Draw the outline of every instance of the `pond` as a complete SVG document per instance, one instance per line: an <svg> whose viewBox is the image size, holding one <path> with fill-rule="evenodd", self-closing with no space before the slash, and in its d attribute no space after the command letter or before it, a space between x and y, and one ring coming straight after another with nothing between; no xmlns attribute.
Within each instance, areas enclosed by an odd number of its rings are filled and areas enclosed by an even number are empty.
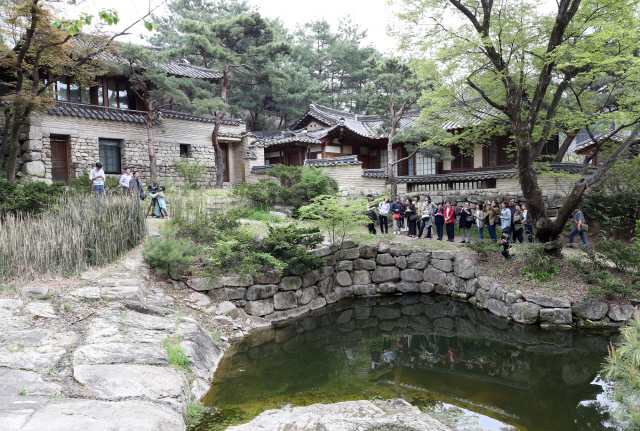
<svg viewBox="0 0 640 431"><path fill-rule="evenodd" d="M204 402L207 406L216 407L221 416L209 417L211 429L217 429L228 417L247 420L265 410L290 405L294 406L374 398L402 398L431 412L435 416L459 430L516 430L539 431L601 430L614 429L608 421L609 406L604 393L607 387L597 376L609 343L618 341L618 332L552 331L515 324L447 297L417 295L361 299L343 301L289 325L253 334L229 350L222 361Z"/></svg>

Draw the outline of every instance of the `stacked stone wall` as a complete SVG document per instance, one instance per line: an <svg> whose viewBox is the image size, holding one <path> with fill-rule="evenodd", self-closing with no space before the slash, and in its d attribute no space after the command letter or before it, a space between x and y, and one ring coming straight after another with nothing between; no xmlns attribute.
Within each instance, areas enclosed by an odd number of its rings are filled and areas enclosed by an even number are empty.
<svg viewBox="0 0 640 431"><path fill-rule="evenodd" d="M251 315L265 318L274 324L303 316L313 311L347 298L369 297L415 293L445 295L457 300L467 301L477 308L486 310L499 317L524 324L536 324L553 327L590 326L619 326L635 312L632 306L609 305L600 302L586 301L572 304L566 299L522 295L519 291L508 291L486 275L486 269L477 266L468 258L458 257L451 251L429 251L421 249L391 248L387 245L358 245L351 241L345 241L341 246L323 247L309 252L325 260L324 268L303 274L281 276L271 270L258 277L240 276L223 277L215 282L205 278L193 278L186 283L194 290L207 291L214 299L231 301Z"/></svg>

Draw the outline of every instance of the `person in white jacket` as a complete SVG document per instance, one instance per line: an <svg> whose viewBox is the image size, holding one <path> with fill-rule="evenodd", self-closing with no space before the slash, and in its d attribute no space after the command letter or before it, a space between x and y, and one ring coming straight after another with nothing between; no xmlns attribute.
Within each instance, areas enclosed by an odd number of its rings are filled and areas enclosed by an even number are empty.
<svg viewBox="0 0 640 431"><path fill-rule="evenodd" d="M129 168L126 168L119 181L119 185L123 188L124 193L128 193L130 192L129 183L131 179L130 170Z"/></svg>
<svg viewBox="0 0 640 431"><path fill-rule="evenodd" d="M390 207L389 198L385 198L383 202L380 203L378 207L379 215L379 219L381 231L381 234L388 234L388 218Z"/></svg>

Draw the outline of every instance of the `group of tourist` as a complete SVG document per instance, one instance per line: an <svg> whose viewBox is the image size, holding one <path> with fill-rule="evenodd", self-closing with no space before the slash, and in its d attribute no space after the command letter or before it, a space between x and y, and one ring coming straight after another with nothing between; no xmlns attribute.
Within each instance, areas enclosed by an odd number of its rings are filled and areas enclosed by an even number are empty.
<svg viewBox="0 0 640 431"><path fill-rule="evenodd" d="M426 195L421 203L419 196L405 198L397 197L392 204L387 197L377 205L370 206L368 210L370 221L368 227L371 234L377 234L375 223L379 222L381 234L388 234L389 217L392 218L393 235L405 235L411 238L421 238L443 240L445 232L449 242L454 242L456 218L462 236L461 243L471 243L471 229L476 228L479 238L483 241L485 228L494 243L501 243L503 259L509 258L509 247L514 243L534 242L534 232L530 215L525 203L516 203L514 198L499 204L496 200L479 203L472 209L469 203L464 203L458 212L449 199L436 204L432 202L431 197ZM574 229L569 236L569 247L573 245L574 236L579 234L586 248L589 248L585 233L586 227L583 213L576 206L573 217ZM500 239L498 240L497 226L500 228ZM369 200L373 202L373 195L368 195Z"/></svg>
<svg viewBox="0 0 640 431"><path fill-rule="evenodd" d="M126 168L120 178L119 185L122 189L123 193L131 196L138 197L143 201L147 196L142 185L138 171L131 172L130 168ZM163 191L163 187L161 188L154 183L149 188L149 194L152 200L150 209L154 209L154 215L159 218L164 218L168 216L167 207ZM106 197L105 187L106 175L103 169L103 163L97 162L94 169L90 170L89 177L93 184L93 189L95 194L98 198L102 197Z"/></svg>
<svg viewBox="0 0 640 431"><path fill-rule="evenodd" d="M523 243L526 237L529 242L533 242L533 230L530 217L525 204L518 204L512 199L508 202L503 202L501 207L496 201L475 204L475 208L471 208L469 203L464 203L458 212L449 200L435 204L429 196L425 196L421 203L419 195L412 198L405 198L397 197L393 203L389 203L389 198L385 198L383 202L369 208L369 232L376 235L375 222L379 222L381 234L388 234L389 217L392 217L393 234L398 235L406 234L409 238L433 238L442 241L446 231L447 241L454 243L456 218L462 235L461 243L469 243L471 239L471 230L476 228L480 239L484 239L485 228L491 239L497 243L496 226L500 226L502 233L509 241L514 240ZM369 194L369 199L373 201L373 196Z"/></svg>

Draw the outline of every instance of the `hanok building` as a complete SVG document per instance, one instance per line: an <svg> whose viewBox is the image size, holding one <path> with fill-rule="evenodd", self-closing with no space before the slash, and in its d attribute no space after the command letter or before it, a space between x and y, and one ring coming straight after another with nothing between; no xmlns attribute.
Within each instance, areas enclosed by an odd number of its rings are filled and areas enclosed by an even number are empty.
<svg viewBox="0 0 640 431"><path fill-rule="evenodd" d="M303 165L322 168L335 178L343 191L357 189L374 192L379 192L389 187L386 173L389 154L387 150L387 135L381 131L382 121L379 116L351 114L312 103L308 112L287 130L250 132L245 135L240 153L246 151L242 166L245 181L256 181L260 178L264 178L267 171L277 164L299 166ZM476 145L472 154L467 154L455 147L446 149L454 159L439 162L418 153L394 166L399 193L489 189L496 194L520 191L514 161L507 150L509 135L492 137L490 145ZM409 112L399 125L399 130L415 126L415 122L420 115L418 110ZM403 144L394 144L392 157L397 160L407 157L408 153ZM442 126L445 130L454 133L464 127L460 121L447 121ZM580 169L579 165L569 164L554 164L553 169L577 173ZM549 189L557 189L557 179L547 177L540 179L541 187ZM555 154L559 148L557 137L547 144L542 154Z"/></svg>
<svg viewBox="0 0 640 431"><path fill-rule="evenodd" d="M53 84L54 104L42 115L32 117L27 127L20 132L21 150L18 160L18 176L27 176L44 182L61 181L79 177L92 168L97 161L101 161L106 174L120 175L125 168L140 172L145 183L149 177L149 160L147 144L146 113L141 102L130 88L128 79L124 76L110 74L97 79L97 84L89 88L79 86L70 78L65 78ZM215 153L212 142L214 119L198 117L166 108L153 124L154 144L159 179L181 185L174 162L182 156L197 158L206 168L207 175L206 182L214 182L216 170ZM219 134L219 140L228 157L232 157L234 145L238 146L247 127L241 119L227 118L222 121ZM201 79L214 82L222 79L219 72L184 64L175 63L162 65L168 74L178 77ZM228 162L224 180L229 181L233 165Z"/></svg>

